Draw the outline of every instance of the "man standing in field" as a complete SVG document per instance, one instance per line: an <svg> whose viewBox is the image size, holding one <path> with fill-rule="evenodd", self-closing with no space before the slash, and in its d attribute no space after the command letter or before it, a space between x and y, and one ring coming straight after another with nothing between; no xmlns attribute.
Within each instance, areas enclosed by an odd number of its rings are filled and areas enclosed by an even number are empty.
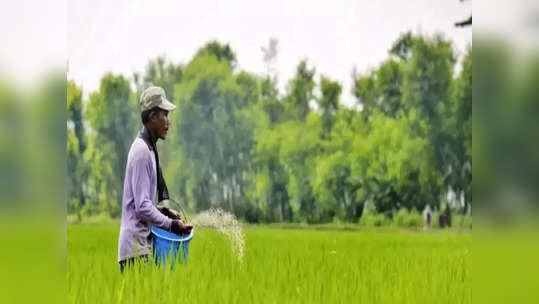
<svg viewBox="0 0 539 304"><path fill-rule="evenodd" d="M150 87L143 92L140 98L141 116L143 127L131 146L128 155L123 193L121 225L118 246L118 259L122 273L125 266L135 263L135 259L147 260L152 251L151 232L151 226L154 225L177 234L189 233L193 226L183 223L178 213L166 207L157 208L156 203L169 199L168 190L165 183L159 162L159 158L156 147L157 140L166 138L169 124L168 113L177 107L167 100L163 89L159 87Z"/></svg>

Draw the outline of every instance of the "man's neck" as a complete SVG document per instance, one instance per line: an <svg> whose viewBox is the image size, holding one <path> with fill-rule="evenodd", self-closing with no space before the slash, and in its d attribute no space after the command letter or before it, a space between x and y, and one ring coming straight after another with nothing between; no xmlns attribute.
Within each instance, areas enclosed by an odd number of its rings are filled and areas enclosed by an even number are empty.
<svg viewBox="0 0 539 304"><path fill-rule="evenodd" d="M151 141L154 146L155 146L158 139L156 135L155 136L155 132L152 131L152 129L145 125L146 126L144 126L150 136L149 136Z"/></svg>

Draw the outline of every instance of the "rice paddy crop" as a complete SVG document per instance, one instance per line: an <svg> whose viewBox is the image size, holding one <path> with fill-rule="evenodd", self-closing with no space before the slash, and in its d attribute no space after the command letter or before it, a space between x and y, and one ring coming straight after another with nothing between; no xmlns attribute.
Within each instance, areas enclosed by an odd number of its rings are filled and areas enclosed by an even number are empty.
<svg viewBox="0 0 539 304"><path fill-rule="evenodd" d="M245 231L244 256L240 262L234 254L228 239L213 229L198 229L190 246L188 265L180 265L172 269L155 267L152 263L144 263L127 270L124 274L120 273L117 258L118 225L94 225L68 226L67 284L70 303L349 303L470 303L472 299L471 272L471 233L442 232L380 231L324 231L281 229L262 227L246 227Z"/></svg>

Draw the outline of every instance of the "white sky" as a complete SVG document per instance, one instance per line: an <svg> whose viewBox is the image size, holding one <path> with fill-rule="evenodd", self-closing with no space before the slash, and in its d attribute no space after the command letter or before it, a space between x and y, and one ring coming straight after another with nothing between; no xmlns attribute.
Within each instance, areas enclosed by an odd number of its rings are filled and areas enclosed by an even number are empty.
<svg viewBox="0 0 539 304"><path fill-rule="evenodd" d="M15 1L0 1L0 77L22 87L26 87L36 83L47 73L65 66L67 54L66 24L67 14L67 5L66 0L43 1L23 0Z"/></svg>
<svg viewBox="0 0 539 304"><path fill-rule="evenodd" d="M474 0L474 6L476 13L474 16L474 30L476 33L487 34L507 42L518 52L520 56L536 54L539 46L539 2L536 0L502 0L494 2L487 0Z"/></svg>
<svg viewBox="0 0 539 304"><path fill-rule="evenodd" d="M457 0L411 0L407 1L315 0L285 1L281 0L261 1L230 0L190 1L146 1L74 0L69 2L67 12L68 59L69 63L68 77L84 87L85 95L98 88L100 77L107 72L121 73L129 77L136 71L142 72L149 59L162 55L176 63L187 63L198 49L208 41L214 39L230 44L237 55L239 67L248 71L261 74L265 71L261 47L267 45L270 37L276 37L280 43L276 66L281 90L293 75L296 66L302 58L307 58L310 64L316 67L318 81L321 73L344 84L342 100L346 105L355 102L351 94L351 75L354 65L360 73L375 67L388 57L387 51L400 34L407 30L429 34L440 32L453 41L459 55L472 40L472 30L454 28L453 23L468 18L472 10L471 1L462 3Z"/></svg>

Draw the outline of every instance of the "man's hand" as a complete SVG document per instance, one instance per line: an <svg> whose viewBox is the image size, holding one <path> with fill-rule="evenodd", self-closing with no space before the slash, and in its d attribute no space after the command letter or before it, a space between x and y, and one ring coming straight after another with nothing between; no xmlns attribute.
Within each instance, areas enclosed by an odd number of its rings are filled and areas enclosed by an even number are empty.
<svg viewBox="0 0 539 304"><path fill-rule="evenodd" d="M159 210L160 212L169 218L176 220L181 220L181 218L180 214L176 211L167 207L160 207Z"/></svg>
<svg viewBox="0 0 539 304"><path fill-rule="evenodd" d="M186 234L190 233L193 227L193 225L191 224L186 224L184 223L180 220L173 220L171 224L171 232L172 232L176 234Z"/></svg>
<svg viewBox="0 0 539 304"><path fill-rule="evenodd" d="M176 211L172 209L169 209L170 215L168 216L172 219L181 220L181 218L180 214Z"/></svg>

